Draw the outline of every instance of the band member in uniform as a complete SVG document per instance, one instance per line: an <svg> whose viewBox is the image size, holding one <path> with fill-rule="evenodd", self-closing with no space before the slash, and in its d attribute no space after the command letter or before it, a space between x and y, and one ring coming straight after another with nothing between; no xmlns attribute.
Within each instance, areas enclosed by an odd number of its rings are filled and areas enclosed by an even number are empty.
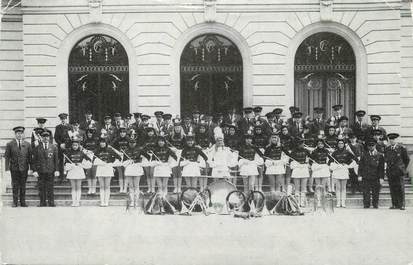
<svg viewBox="0 0 413 265"><path fill-rule="evenodd" d="M311 134L311 129L308 123L303 126L303 132L300 136L304 141L304 146L310 153L314 150L316 146L315 139L313 138L313 134ZM313 188L314 184L314 180L312 175L312 171L310 169L310 175L308 179L307 186L309 194L310 193L314 193L314 189Z"/></svg>
<svg viewBox="0 0 413 265"><path fill-rule="evenodd" d="M168 113L166 113L162 115L163 121L163 125L162 130L165 136L166 135L170 135L170 132L171 134L173 128L172 115Z"/></svg>
<svg viewBox="0 0 413 265"><path fill-rule="evenodd" d="M118 129L119 135L115 139L112 144L114 148L122 153L128 148L129 142L129 138L127 135L127 130L125 127L121 127ZM124 166L117 166L119 167L115 167L117 174L119 182L120 189L119 192L122 193L126 193L127 187L125 180L124 170Z"/></svg>
<svg viewBox="0 0 413 265"><path fill-rule="evenodd" d="M213 136L208 133L206 124L204 122L200 122L197 128L197 131L195 135L195 144L200 147L203 152L204 152L207 156L209 152L211 147L212 146L214 141ZM200 177L199 181L201 189L205 188L207 185L207 180L208 180L206 176L210 176L212 171L207 162L205 164L201 164L201 176L205 176L201 178Z"/></svg>
<svg viewBox="0 0 413 265"><path fill-rule="evenodd" d="M143 168L147 180L148 186L148 192L150 193L154 193L155 191L154 166L153 168L152 162L154 158L155 159L153 156L153 151L155 147L157 144L157 136L156 136L154 128L150 127L145 127L145 137L143 137L143 141L142 141L145 152L149 154L150 158L148 162L149 163L145 163ZM143 114L142 119L147 118Z"/></svg>
<svg viewBox="0 0 413 265"><path fill-rule="evenodd" d="M39 127L34 128L34 129L31 135L31 140L32 148L37 147L41 142L42 144L42 139L41 135L44 131L48 132L50 136L49 139L49 143L52 144L53 144L53 134L50 130L46 128L45 124L47 120L46 118L36 118L38 126Z"/></svg>
<svg viewBox="0 0 413 265"><path fill-rule="evenodd" d="M132 129L132 116L134 116L130 113L129 113L125 115L124 126L127 130L127 133L130 134L130 130Z"/></svg>
<svg viewBox="0 0 413 265"><path fill-rule="evenodd" d="M86 130L85 138L82 143L83 148L93 157L93 153L97 146L98 145L97 140L94 136L96 133L95 129L91 128L90 128ZM92 168L85 169L85 173L88 184L88 195L97 193L96 192L96 186L97 182L96 173L96 166L92 164Z"/></svg>
<svg viewBox="0 0 413 265"><path fill-rule="evenodd" d="M380 187L384 181L384 165L385 163L383 154L378 152L375 147L376 143L376 140L371 138L366 140L367 150L362 155L360 161L358 172L358 179L361 183L363 188L363 202L364 208L370 208L371 199L372 197L372 202L373 208L378 208L379 196Z"/></svg>
<svg viewBox="0 0 413 265"><path fill-rule="evenodd" d="M350 134L349 137L350 142L347 146L347 149L352 152L355 157L356 157L357 161L359 161L362 153L364 151L364 147L358 140L357 136L354 134ZM350 168L349 170L349 174L350 188L353 195L356 191L360 191L358 180L357 172L356 168Z"/></svg>
<svg viewBox="0 0 413 265"><path fill-rule="evenodd" d="M80 143L78 139L71 140L71 147L66 151L64 161L65 163L64 168L68 171L67 175L67 179L69 179L71 183L72 207L76 207L80 206L81 192L81 186L82 180L86 178L84 170L82 166L83 159L90 160L90 159L85 153L80 150Z"/></svg>
<svg viewBox="0 0 413 265"><path fill-rule="evenodd" d="M112 125L112 120L111 116L107 115L104 118L104 123L102 127L101 128L100 134L100 138L104 138L107 139L107 142L112 142L115 136L117 131L114 125Z"/></svg>
<svg viewBox="0 0 413 265"><path fill-rule="evenodd" d="M55 207L54 198L54 192L53 188L54 178L59 176L59 168L58 151L56 146L50 143L51 136L49 132L45 131L41 134L42 140L40 144L34 148L33 153L33 176L38 178L38 185L40 197L40 207L46 207L46 199L47 199L49 207Z"/></svg>
<svg viewBox="0 0 413 265"><path fill-rule="evenodd" d="M61 122L60 124L56 126L55 131L54 139L58 148L59 164L59 172L61 180L62 182L63 180L64 176L64 172L63 153L64 153L66 148L66 144L70 141L69 133L68 133L71 129L71 128L67 121L68 114L64 113L62 113L57 116L60 118Z"/></svg>
<svg viewBox="0 0 413 265"><path fill-rule="evenodd" d="M254 117L253 110L251 107L247 107L243 109L244 115L244 117L243 117L238 121L237 126L241 134L246 134L248 131L252 129L255 124L254 123L253 119Z"/></svg>
<svg viewBox="0 0 413 265"><path fill-rule="evenodd" d="M81 130L85 131L88 129L94 129L96 133L97 132L99 131L98 124L94 119L93 121L93 116L91 111L89 109L85 114L85 120L81 122L80 127Z"/></svg>
<svg viewBox="0 0 413 265"><path fill-rule="evenodd" d="M253 145L253 135L249 133L244 135L244 143L240 145L239 152L239 160L240 176L243 178L244 190L246 192L253 190L257 190L262 191L262 187L257 186L256 179L259 174L258 170L258 166L263 164L263 154L257 147Z"/></svg>
<svg viewBox="0 0 413 265"><path fill-rule="evenodd" d="M176 155L170 148L166 146L166 142L164 136L160 135L157 139L157 144L153 151L153 155L155 159L154 166L155 164L154 171L154 177L158 186L158 191L166 195L167 191L168 185L168 181L172 173L171 168L169 164L169 159L172 158L178 160Z"/></svg>
<svg viewBox="0 0 413 265"><path fill-rule="evenodd" d="M81 131L79 123L77 120L73 120L71 123L71 128L68 132L69 137L69 141L76 139L82 141L85 137L85 133L82 129Z"/></svg>
<svg viewBox="0 0 413 265"><path fill-rule="evenodd" d="M116 129L117 130L122 127L126 127L124 125L124 120L122 118L121 113L115 113L114 116L113 125Z"/></svg>
<svg viewBox="0 0 413 265"><path fill-rule="evenodd" d="M293 115L295 112L299 112L299 108L294 106L290 106L289 108L290 114L290 118L287 119L286 124L289 128L290 127L293 125Z"/></svg>
<svg viewBox="0 0 413 265"><path fill-rule="evenodd" d="M182 173L182 178L184 176L187 187L191 187L196 188L197 186L198 178L201 177L199 158L201 156L204 161L203 165L207 163L208 158L205 154L200 148L195 146L195 139L193 135L186 135L185 138L185 145L182 152L180 159L180 166L183 166ZM200 189L203 190L206 188L206 185L202 187L200 182Z"/></svg>
<svg viewBox="0 0 413 265"><path fill-rule="evenodd" d="M99 179L101 207L105 207L109 206L109 202L111 193L110 186L111 179L114 175L112 164L118 156L112 149L108 147L107 140L104 138L99 138L99 144L97 148L94 153L95 156L94 163L97 167L96 172L96 177Z"/></svg>
<svg viewBox="0 0 413 265"><path fill-rule="evenodd" d="M381 130L375 129L371 131L372 138L373 137L376 141L376 150L381 153L383 153L385 152L386 144L387 146L387 141L384 141L383 134L383 132Z"/></svg>
<svg viewBox="0 0 413 265"><path fill-rule="evenodd" d="M285 174L286 172L285 167L288 161L288 156L286 156L283 150L279 137L276 133L272 133L270 137L270 143L266 148L264 154L266 169L265 175L266 175L269 181L270 189L272 191L281 191L281 186L285 185Z"/></svg>
<svg viewBox="0 0 413 265"><path fill-rule="evenodd" d="M261 106L257 106L253 108L254 116L254 125L261 125L267 122L266 121L261 115L262 111L263 108Z"/></svg>
<svg viewBox="0 0 413 265"><path fill-rule="evenodd" d="M390 145L386 147L384 155L385 161L387 165L386 173L388 178L389 183L392 202L390 209L396 209L405 210L405 203L404 178L406 174L406 169L408 165L410 160L407 153L406 148L400 144L395 141L400 135L396 133L388 133L389 144Z"/></svg>
<svg viewBox="0 0 413 265"><path fill-rule="evenodd" d="M348 117L344 116L341 116L338 121L338 126L336 129L336 135L339 136L343 137L346 142L347 142L349 138L348 135L352 133L351 127L350 129L348 126Z"/></svg>
<svg viewBox="0 0 413 265"><path fill-rule="evenodd" d="M263 129L263 125L255 125L254 128L253 139L252 144L258 148L261 152L262 153L264 153L265 149L268 144L268 140L269 138L267 134L266 135ZM256 187L257 185L259 191L263 190L262 189L263 178L264 172L264 164L258 166L258 171L259 173L256 179Z"/></svg>
<svg viewBox="0 0 413 265"><path fill-rule="evenodd" d="M294 141L296 142L296 146L294 148L291 153L290 166L292 170L291 178L292 178L294 183L295 189L295 194L299 197L300 206L305 206L307 187L307 183L309 176L309 157L310 153L304 146L304 140L300 138L296 138Z"/></svg>
<svg viewBox="0 0 413 265"><path fill-rule="evenodd" d="M311 164L312 173L312 177L315 183L316 189L317 191L317 187L321 187L323 190L327 186L330 175L330 171L328 163L330 153L325 147L324 139L318 138L315 141L316 147L311 153L310 158L312 159Z"/></svg>
<svg viewBox="0 0 413 265"><path fill-rule="evenodd" d="M371 125L367 127L365 135L369 138L369 137L373 137L373 134L374 130L380 130L382 133L382 138L385 139L387 138L386 130L382 127L380 126L381 116L377 115L370 115Z"/></svg>
<svg viewBox="0 0 413 265"><path fill-rule="evenodd" d="M157 135L159 135L162 130L163 132L163 116L164 112L162 111L157 111L154 113L155 117L155 122L154 122L152 127L154 128Z"/></svg>
<svg viewBox="0 0 413 265"><path fill-rule="evenodd" d="M355 135L365 135L366 130L368 126L368 124L367 123L363 121L363 119L366 113L364 110L359 110L355 112L355 120L353 124L350 127ZM360 140L362 139L357 139Z"/></svg>
<svg viewBox="0 0 413 265"><path fill-rule="evenodd" d="M27 207L25 199L26 187L26 183L28 174L29 166L31 166L32 158L32 149L30 144L24 140L24 134L25 128L21 126L13 127L13 130L16 138L7 143L5 153L5 167L6 171L10 171L11 175L12 188L13 196L13 207L17 207L20 198L20 207Z"/></svg>
<svg viewBox="0 0 413 265"><path fill-rule="evenodd" d="M339 104L335 104L337 105L332 106L333 112L331 117L327 120L327 124L332 125L336 127L338 127L338 122L342 115L342 113L343 105Z"/></svg>
<svg viewBox="0 0 413 265"><path fill-rule="evenodd" d="M289 127L288 129L290 133L293 137L300 136L303 132L304 125L304 121L302 119L302 115L304 115L300 112L295 112L294 114L293 112L292 119L293 117L292 123Z"/></svg>
<svg viewBox="0 0 413 265"><path fill-rule="evenodd" d="M192 113L192 123L196 129L199 124L200 122L201 124L201 119L200 115L201 115L199 110L194 110Z"/></svg>
<svg viewBox="0 0 413 265"><path fill-rule="evenodd" d="M149 155L144 152L143 148L136 145L136 139L129 139L129 144L128 148L124 151L125 153L125 157L126 161L124 162L125 170L126 182L125 186L129 188L130 198L132 202L132 206L137 206L137 196L140 191L140 180L144 173L142 166L142 160L144 157L149 160Z"/></svg>
<svg viewBox="0 0 413 265"><path fill-rule="evenodd" d="M183 130L185 135L190 134L188 133L193 134L195 132L195 128L191 121L191 117L187 115L185 115L184 118L184 123L182 124L182 128Z"/></svg>
<svg viewBox="0 0 413 265"><path fill-rule="evenodd" d="M285 154L290 155L294 145L293 142L293 138L289 133L288 127L284 124L281 128L280 140L281 144L281 145ZM287 190L286 189L291 182L291 168L286 166L285 183L282 183L283 192Z"/></svg>
<svg viewBox="0 0 413 265"><path fill-rule="evenodd" d="M227 114L224 119L224 122L228 124L235 124L240 120L240 116L237 111L237 108L233 107L230 107Z"/></svg>
<svg viewBox="0 0 413 265"><path fill-rule="evenodd" d="M273 121L274 125L270 127L277 129L277 131L279 131L284 123L284 121L281 117L281 115L283 111L281 108L276 108L273 110L274 116L274 117Z"/></svg>
<svg viewBox="0 0 413 265"><path fill-rule="evenodd" d="M345 202L346 204L346 197L347 189L346 191L347 181L349 178L349 168L354 167L355 163L356 163L354 155L345 148L345 139L339 138L337 141L337 150L332 153L330 161L330 168L332 172L332 178L334 179L336 188L336 207L346 207Z"/></svg>
<svg viewBox="0 0 413 265"><path fill-rule="evenodd" d="M322 135L326 134L326 122L324 118L323 117L324 112L324 108L320 107L316 107L315 106L314 111L315 116L310 126L311 128L311 132L316 138L318 135Z"/></svg>
<svg viewBox="0 0 413 265"><path fill-rule="evenodd" d="M173 122L174 122L174 126L171 133L168 138L167 142L170 146L170 148L174 151L178 158L178 159L175 164L172 164L172 170L174 189L173 193L180 193L182 190L182 175L181 177L182 167L178 164L180 156L183 148L185 135L183 130L181 126L181 122L180 119L176 118Z"/></svg>

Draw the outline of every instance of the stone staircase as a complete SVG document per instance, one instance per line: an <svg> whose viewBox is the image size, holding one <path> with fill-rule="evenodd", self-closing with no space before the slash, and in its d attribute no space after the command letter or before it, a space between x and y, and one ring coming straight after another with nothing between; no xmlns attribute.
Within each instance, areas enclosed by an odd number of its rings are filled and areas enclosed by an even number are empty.
<svg viewBox="0 0 413 265"><path fill-rule="evenodd" d="M57 206L71 206L71 190L69 181L62 184L56 184L54 188L55 198L55 202ZM39 203L39 197L37 187L37 180L30 175L27 182L26 201L29 206L37 206ZM119 188L118 181L113 177L111 185L111 191L112 191L110 203L111 206L125 206L127 195L119 193ZM100 202L99 197L99 189L98 187L96 195L87 195L88 188L87 187L87 181L84 181L82 187L82 191L81 206L98 206ZM391 203L389 187L385 181L380 193L380 200L379 205L382 207L388 207ZM351 194L349 191L347 197L347 206L359 208L362 207L362 193ZM406 178L406 207L413 207L413 185ZM12 190L10 184L8 184L5 191L2 196L3 204L5 206L11 206L12 202ZM141 190L146 191L147 187L146 181L143 177L141 180ZM269 188L264 181L264 193L268 192ZM173 189L172 185L172 180L170 180L169 190L171 193ZM242 190L242 186L238 185L238 188ZM236 184L242 184L241 180ZM313 196L309 196L310 201ZM146 199L149 195L145 194Z"/></svg>

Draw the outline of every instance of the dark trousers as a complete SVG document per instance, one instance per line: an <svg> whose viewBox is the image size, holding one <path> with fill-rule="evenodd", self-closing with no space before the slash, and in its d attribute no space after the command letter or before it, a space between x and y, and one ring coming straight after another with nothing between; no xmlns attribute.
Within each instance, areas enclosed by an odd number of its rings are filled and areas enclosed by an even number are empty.
<svg viewBox="0 0 413 265"><path fill-rule="evenodd" d="M38 188L39 188L40 204L42 206L46 206L46 199L47 199L49 206L55 205L54 204L54 174L52 173L39 173Z"/></svg>
<svg viewBox="0 0 413 265"><path fill-rule="evenodd" d="M11 171L12 188L13 196L13 204L17 206L19 198L20 198L20 204L24 206L25 202L26 184L28 171Z"/></svg>
<svg viewBox="0 0 413 265"><path fill-rule="evenodd" d="M374 207L378 207L379 196L380 188L380 184L379 180L363 180L362 184L363 190L363 203L364 207L370 207L371 201L372 201L373 208Z"/></svg>
<svg viewBox="0 0 413 265"><path fill-rule="evenodd" d="M392 206L394 206L397 208L405 207L405 192L404 177L402 177L404 176L400 177L400 182L398 183L389 183L390 193L391 194Z"/></svg>
<svg viewBox="0 0 413 265"><path fill-rule="evenodd" d="M58 166L60 175L59 176L60 180L63 181L64 179L64 155L63 157L64 150L59 147L58 150L58 156L59 164Z"/></svg>
<svg viewBox="0 0 413 265"><path fill-rule="evenodd" d="M349 170L350 188L352 192L353 193L360 190L359 189L358 177L353 168L349 169Z"/></svg>

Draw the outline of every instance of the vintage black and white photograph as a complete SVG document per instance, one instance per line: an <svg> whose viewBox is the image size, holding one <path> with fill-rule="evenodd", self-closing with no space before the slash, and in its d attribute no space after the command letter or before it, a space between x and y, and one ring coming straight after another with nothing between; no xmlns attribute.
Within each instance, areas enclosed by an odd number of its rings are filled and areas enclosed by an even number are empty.
<svg viewBox="0 0 413 265"><path fill-rule="evenodd" d="M413 265L413 0L0 0L0 264L24 265L304 265Z"/></svg>

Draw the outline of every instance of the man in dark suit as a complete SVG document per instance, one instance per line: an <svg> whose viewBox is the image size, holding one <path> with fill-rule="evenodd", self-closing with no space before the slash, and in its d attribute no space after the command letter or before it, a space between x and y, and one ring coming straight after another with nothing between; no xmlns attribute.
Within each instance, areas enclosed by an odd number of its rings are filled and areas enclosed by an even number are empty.
<svg viewBox="0 0 413 265"><path fill-rule="evenodd" d="M315 116L310 126L311 129L310 130L312 135L316 138L320 135L326 134L326 121L323 117L324 112L324 108L320 107L316 107L313 109L314 111Z"/></svg>
<svg viewBox="0 0 413 265"><path fill-rule="evenodd" d="M38 178L38 182L40 201L40 207L46 207L46 198L50 207L55 207L54 198L54 193L53 188L54 178L59 176L58 166L59 164L57 147L49 142L50 134L46 131L42 133L42 141L33 151L33 176Z"/></svg>
<svg viewBox="0 0 413 265"><path fill-rule="evenodd" d="M355 112L355 120L353 124L350 127L355 135L365 135L365 132L368 126L368 124L367 123L363 121L363 119L366 113L364 110L359 110ZM360 138L359 140L361 140Z"/></svg>
<svg viewBox="0 0 413 265"><path fill-rule="evenodd" d="M31 163L32 151L30 143L24 141L24 133L25 127L19 126L12 129L15 133L15 139L7 143L5 153L6 166L6 171L10 170L11 174L13 197L13 207L18 207L18 200L20 197L20 203L21 207L27 207L25 200L26 184L29 167Z"/></svg>
<svg viewBox="0 0 413 265"><path fill-rule="evenodd" d="M54 139L58 148L59 161L59 165L60 181L63 182L64 173L63 162L63 154L65 151L66 147L66 143L68 143L70 139L68 132L72 129L71 128L67 121L68 114L64 113L62 113L58 115L59 119L60 117L61 123L56 126L55 131Z"/></svg>
<svg viewBox="0 0 413 265"><path fill-rule="evenodd" d="M240 134L243 135L247 133L250 129L252 132L253 127L255 126L254 119L253 108L249 107L247 107L243 109L244 115L244 117L239 120L237 126L240 131Z"/></svg>
<svg viewBox="0 0 413 265"><path fill-rule="evenodd" d="M367 139L366 142L367 146L367 150L362 155L360 159L358 174L358 180L362 183L363 191L363 200L364 208L370 208L371 198L372 196L372 202L373 208L378 208L379 194L380 188L384 180L384 155L376 150L376 139Z"/></svg>
<svg viewBox="0 0 413 265"><path fill-rule="evenodd" d="M97 134L100 130L100 129L98 125L98 122L93 119L93 115L91 111L89 109L85 114L85 120L83 120L80 124L80 129L86 132L89 129L94 129L94 130ZM98 135L94 135L94 137L98 137Z"/></svg>
<svg viewBox="0 0 413 265"><path fill-rule="evenodd" d="M32 148L33 148L39 145L42 140L41 139L41 134L43 131L47 131L50 135L50 137L49 141L51 145L53 142L53 136L52 132L48 129L47 129L45 124L46 124L47 119L46 118L38 117L40 118L36 118L38 125L38 127L34 128L32 133L31 136L31 140Z"/></svg>
<svg viewBox="0 0 413 265"><path fill-rule="evenodd" d="M386 130L382 127L380 126L381 116L377 115L370 115L371 125L367 127L365 134L365 136L366 138L373 137L374 130L380 130L382 133L382 137L385 141L387 139L387 135Z"/></svg>
<svg viewBox="0 0 413 265"><path fill-rule="evenodd" d="M302 119L302 115L304 115L300 112L295 112L293 115L293 119L292 123L289 127L289 131L292 136L299 136L303 133L304 127L304 122Z"/></svg>
<svg viewBox="0 0 413 265"><path fill-rule="evenodd" d="M405 210L405 203L404 178L406 174L406 169L408 165L410 160L405 147L395 141L400 135L396 133L389 133L388 136L389 141L389 145L385 149L384 157L387 165L386 174L388 178L389 183L392 202L390 209L396 209Z"/></svg>

